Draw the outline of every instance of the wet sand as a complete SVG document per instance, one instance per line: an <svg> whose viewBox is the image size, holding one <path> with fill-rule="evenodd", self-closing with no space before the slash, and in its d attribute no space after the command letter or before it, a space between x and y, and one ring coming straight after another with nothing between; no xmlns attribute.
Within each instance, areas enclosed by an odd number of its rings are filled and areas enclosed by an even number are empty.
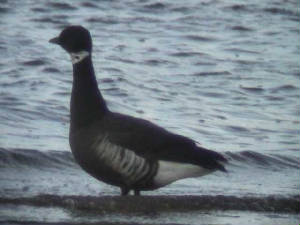
<svg viewBox="0 0 300 225"><path fill-rule="evenodd" d="M0 202L6 204L19 204L46 207L53 206L71 209L95 211L99 213L149 213L172 212L176 211L179 212L199 210L233 210L246 211L267 212L290 213L298 213L300 209L299 199L295 196L288 199L283 197L271 196L265 198L253 197L247 197L225 196L221 195L215 196L137 196L103 196L99 197L89 196L67 196L45 195L41 195L33 198L22 198L10 199L1 198Z"/></svg>
<svg viewBox="0 0 300 225"><path fill-rule="evenodd" d="M99 197L87 196L67 196L42 195L31 198L0 199L0 224L43 224L47 225L62 224L66 225L73 224L109 224L113 225L118 224L169 224L232 224L282 224L297 224L299 216L299 198L295 196L289 199L270 196L265 198L254 197L216 196L130 196L123 197L117 196L103 196Z"/></svg>

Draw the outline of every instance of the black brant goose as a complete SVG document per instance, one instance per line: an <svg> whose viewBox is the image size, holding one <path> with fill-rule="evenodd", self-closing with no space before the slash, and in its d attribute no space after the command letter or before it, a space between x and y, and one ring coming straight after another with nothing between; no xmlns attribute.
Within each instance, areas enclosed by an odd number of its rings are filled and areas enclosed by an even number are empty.
<svg viewBox="0 0 300 225"><path fill-rule="evenodd" d="M186 137L172 133L146 120L112 112L108 108L98 88L92 62L92 41L89 31L81 26L69 26L62 31L58 37L53 38L49 42L59 45L70 54L73 67L73 83L70 107L70 115L71 113L69 140L71 149L75 159L84 170L97 179L106 183L120 187L122 195L127 195L132 189L135 195L139 195L141 190L152 190L162 187L180 179L191 177L199 177L218 170L227 172L222 164L227 161L221 154L196 145L194 141Z"/></svg>

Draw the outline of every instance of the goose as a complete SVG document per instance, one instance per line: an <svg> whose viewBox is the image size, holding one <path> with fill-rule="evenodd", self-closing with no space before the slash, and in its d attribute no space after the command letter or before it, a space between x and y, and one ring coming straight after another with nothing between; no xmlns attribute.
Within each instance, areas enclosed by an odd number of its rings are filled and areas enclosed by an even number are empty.
<svg viewBox="0 0 300 225"><path fill-rule="evenodd" d="M62 30L58 37L53 38L48 42L61 46L71 57L73 68L73 79L70 106L70 119L69 142L72 153L76 161L84 171L100 181L119 187L123 196L128 195L132 190L136 196L142 191L154 190L165 186L177 180L192 177L199 177L217 171L227 172L224 166L227 160L222 154L200 146L190 138L171 132L147 120L110 111L98 87L92 60L92 39L89 31L82 26L72 25Z"/></svg>

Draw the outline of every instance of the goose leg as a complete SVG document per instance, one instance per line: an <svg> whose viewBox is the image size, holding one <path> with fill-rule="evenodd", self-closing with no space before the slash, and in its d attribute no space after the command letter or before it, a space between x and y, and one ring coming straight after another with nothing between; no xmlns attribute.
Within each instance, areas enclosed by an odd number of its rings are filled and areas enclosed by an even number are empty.
<svg viewBox="0 0 300 225"><path fill-rule="evenodd" d="M121 196L127 196L129 193L130 189L126 188L127 187L122 187L121 190Z"/></svg>
<svg viewBox="0 0 300 225"><path fill-rule="evenodd" d="M135 196L140 196L140 190L136 190L135 188L134 193Z"/></svg>

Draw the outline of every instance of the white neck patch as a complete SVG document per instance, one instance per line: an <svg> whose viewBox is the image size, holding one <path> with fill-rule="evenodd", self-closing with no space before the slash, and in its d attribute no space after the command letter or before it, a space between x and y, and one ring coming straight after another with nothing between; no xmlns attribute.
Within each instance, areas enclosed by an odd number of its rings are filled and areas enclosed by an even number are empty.
<svg viewBox="0 0 300 225"><path fill-rule="evenodd" d="M84 59L90 55L91 54L87 51L79 51L81 52L71 53L70 53L72 64L75 65L75 64L80 62Z"/></svg>

